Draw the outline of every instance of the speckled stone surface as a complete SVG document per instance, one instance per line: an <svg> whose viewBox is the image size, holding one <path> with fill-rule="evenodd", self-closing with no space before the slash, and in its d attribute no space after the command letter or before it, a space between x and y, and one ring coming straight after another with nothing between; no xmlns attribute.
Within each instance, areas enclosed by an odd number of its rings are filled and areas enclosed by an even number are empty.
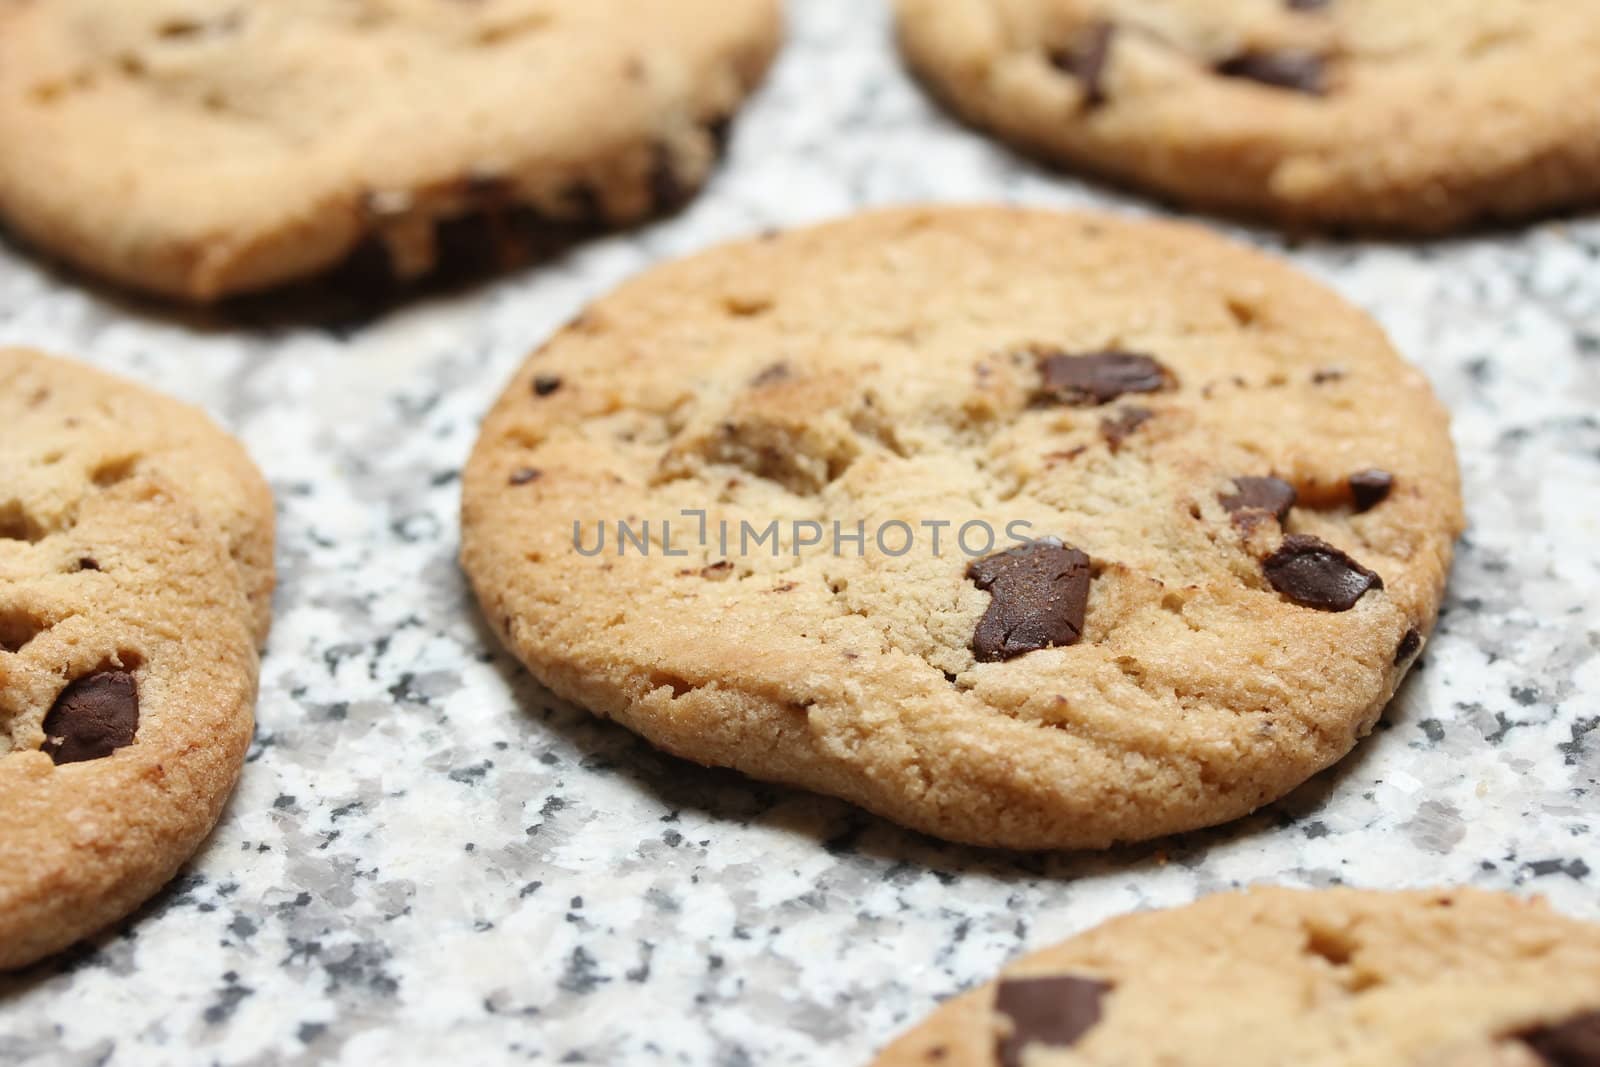
<svg viewBox="0 0 1600 1067"><path fill-rule="evenodd" d="M184 317L77 285L0 246L0 340L72 352L206 406L250 445L280 496L282 582L251 761L219 830L191 868L132 922L64 958L0 980L0 1064L557 1062L607 1064L855 1064L943 997L989 976L1004 960L1121 912L1242 884L1412 886L1454 882L1547 895L1570 914L1600 913L1600 220L1421 246L1317 244L1287 249L1298 262L1377 314L1454 410L1471 520L1440 631L1378 733L1343 764L1276 806L1232 827L1106 855L1023 857L941 846L830 802L678 763L550 699L492 645L455 563L457 478L481 415L527 351L592 297L651 262L748 232L902 200L991 198L1148 211L1136 201L1048 174L961 129L933 110L897 66L882 9L848 0L802 0L792 8L796 40L735 137L730 164L688 213L639 233L603 239L494 284L403 308L362 327Z"/></svg>

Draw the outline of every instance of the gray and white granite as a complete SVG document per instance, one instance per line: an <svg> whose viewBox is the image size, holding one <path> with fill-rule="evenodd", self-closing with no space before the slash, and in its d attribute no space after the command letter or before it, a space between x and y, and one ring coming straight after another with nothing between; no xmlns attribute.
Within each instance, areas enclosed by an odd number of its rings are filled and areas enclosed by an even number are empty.
<svg viewBox="0 0 1600 1067"><path fill-rule="evenodd" d="M455 565L457 476L481 415L525 353L589 299L652 262L733 236L895 200L988 198L1149 211L1137 201L1047 173L953 124L927 105L894 60L883 10L859 0L796 0L791 48L738 130L728 167L686 214L639 232L600 240L511 278L399 310L362 329L230 324L137 304L54 275L14 250L0 250L0 338L74 353L204 405L246 440L279 493L282 585L249 767L220 827L192 867L130 923L63 958L0 981L0 1064L537 1062L712 1065L854 1064L940 999L984 977L1009 957L1119 913L1247 883L1388 886L1458 883L1544 894L1572 913L1600 918L1600 728L1600 220L1416 246L1314 243L1286 249L1301 264L1377 315L1454 409L1471 515L1441 630L1377 734L1343 764L1270 809L1231 827L1101 856L1017 856L939 845L832 802L679 763L549 698L494 647ZM1269 234L1234 232L1281 249Z"/></svg>

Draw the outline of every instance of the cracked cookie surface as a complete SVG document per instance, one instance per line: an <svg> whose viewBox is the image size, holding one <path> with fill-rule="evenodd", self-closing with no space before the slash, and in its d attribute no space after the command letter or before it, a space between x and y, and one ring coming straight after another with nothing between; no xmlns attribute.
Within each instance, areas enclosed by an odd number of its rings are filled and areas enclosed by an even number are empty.
<svg viewBox="0 0 1600 1067"><path fill-rule="evenodd" d="M1446 418L1420 373L1398 358L1372 320L1281 263L1187 227L999 207L895 210L724 248L652 270L599 301L527 361L488 418L464 477L463 560L489 621L546 686L681 756L844 797L914 828L959 841L1022 848L1097 847L1209 825L1251 812L1340 758L1374 725L1432 626L1462 515ZM1390 475L1387 491L1373 503L1373 471Z"/></svg>
<svg viewBox="0 0 1600 1067"><path fill-rule="evenodd" d="M264 643L271 620L271 597L274 584L275 519L272 492L244 448L199 410L88 366L22 348L0 348L0 415L7 427L7 460L12 476L0 491L0 526L35 534L68 522L87 485L105 486L135 473L152 473L184 487L189 500L220 531L251 609L258 640Z"/></svg>
<svg viewBox="0 0 1600 1067"><path fill-rule="evenodd" d="M1202 208L1269 218L1287 226L1430 233L1600 203L1600 80L1600 7L1552 0L1398 2L1371 0L898 0L900 42L908 61L933 92L964 118L1033 153Z"/></svg>
<svg viewBox="0 0 1600 1067"><path fill-rule="evenodd" d="M1540 902L1470 890L1386 893L1341 889L1314 891L1260 889L1210 897L1187 907L1123 917L1015 962L998 980L952 1000L884 1051L876 1067L1151 1067L1180 1064L1196 1067L1389 1067L1589 1067L1600 1054L1600 927L1561 917Z"/></svg>
<svg viewBox="0 0 1600 1067"><path fill-rule="evenodd" d="M238 446L194 409L79 365L20 350L0 350L0 411L8 430L0 444L0 938L0 968L22 967L120 919L158 890L202 842L232 790L251 737L259 639L264 639L272 577L273 510L265 484Z"/></svg>
<svg viewBox="0 0 1600 1067"><path fill-rule="evenodd" d="M491 258L517 259L521 228L535 221L623 224L682 204L709 176L728 124L777 48L781 26L777 0L472 0L292 0L270 3L229 0L141 0L108 6L87 0L13 0L0 12L0 215L30 240L79 266L137 288L198 302L279 285L335 266L371 241L401 280L427 274L454 241L486 244Z"/></svg>

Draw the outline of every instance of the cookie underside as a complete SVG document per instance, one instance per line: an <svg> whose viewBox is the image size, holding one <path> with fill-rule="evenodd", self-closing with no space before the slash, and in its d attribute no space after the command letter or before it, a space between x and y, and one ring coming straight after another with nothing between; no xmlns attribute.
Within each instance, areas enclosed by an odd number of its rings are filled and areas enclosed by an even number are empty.
<svg viewBox="0 0 1600 1067"><path fill-rule="evenodd" d="M230 0L143 0L107 7L85 0L0 6L0 142L25 148L0 157L0 217L34 244L83 268L137 289L200 302L279 286L344 265L409 281L436 270L518 264L538 254L553 227L620 225L681 206L708 178L735 112L769 65L782 32L777 1L481 0L477 3L243 4Z"/></svg>

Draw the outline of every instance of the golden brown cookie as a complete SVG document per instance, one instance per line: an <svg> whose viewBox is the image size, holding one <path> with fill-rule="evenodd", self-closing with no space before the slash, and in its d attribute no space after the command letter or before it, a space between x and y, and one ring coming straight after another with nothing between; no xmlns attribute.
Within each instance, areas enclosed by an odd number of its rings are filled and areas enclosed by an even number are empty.
<svg viewBox="0 0 1600 1067"><path fill-rule="evenodd" d="M274 584L274 504L271 491L245 450L199 410L83 364L17 348L0 348L0 419L7 428L7 462L28 469L30 474L0 488L1 522L33 533L68 521L86 486L109 484L136 472L152 472L183 488L192 503L221 533L253 612L258 639L264 643L271 618L271 597Z"/></svg>
<svg viewBox="0 0 1600 1067"><path fill-rule="evenodd" d="M710 174L729 120L770 62L781 32L778 0L364 0L348 3L140 0L108 5L87 0L12 0L0 9L0 217L40 246L90 271L140 289L200 302L277 285L334 267L372 237L387 254L388 268L402 280L424 275L454 243L493 244L491 254L512 259L531 219L622 224L682 203Z"/></svg>
<svg viewBox="0 0 1600 1067"><path fill-rule="evenodd" d="M263 635L271 577L272 511L259 477L233 442L193 410L129 384L36 354L0 351L0 409L9 431L0 442L0 937L0 969L26 965L121 918L159 889L204 840L232 789L250 739L257 673L256 640Z"/></svg>
<svg viewBox="0 0 1600 1067"><path fill-rule="evenodd" d="M1123 917L1014 963L999 979L947 1003L883 1052L875 1067L1558 1067L1590 1067L1600 1060L1600 927L1564 918L1537 901L1469 890L1422 892L1258 890L1213 896L1187 907Z"/></svg>
<svg viewBox="0 0 1600 1067"><path fill-rule="evenodd" d="M1422 376L1399 358L1371 319L1282 263L1189 228L1000 207L901 209L724 248L650 271L602 300L527 361L488 418L464 479L463 560L486 614L508 646L549 688L681 756L844 797L914 828L959 841L1023 848L1100 847L1228 821L1271 801L1343 756L1375 723L1432 628L1462 513L1446 417Z"/></svg>
<svg viewBox="0 0 1600 1067"><path fill-rule="evenodd" d="M968 121L1036 154L1202 208L1259 216L1294 227L1349 227L1425 234L1600 202L1600 109L1586 103L1600 96L1600 6L1555 0L1397 2L1393 0L898 0L900 41L909 63L935 93Z"/></svg>

